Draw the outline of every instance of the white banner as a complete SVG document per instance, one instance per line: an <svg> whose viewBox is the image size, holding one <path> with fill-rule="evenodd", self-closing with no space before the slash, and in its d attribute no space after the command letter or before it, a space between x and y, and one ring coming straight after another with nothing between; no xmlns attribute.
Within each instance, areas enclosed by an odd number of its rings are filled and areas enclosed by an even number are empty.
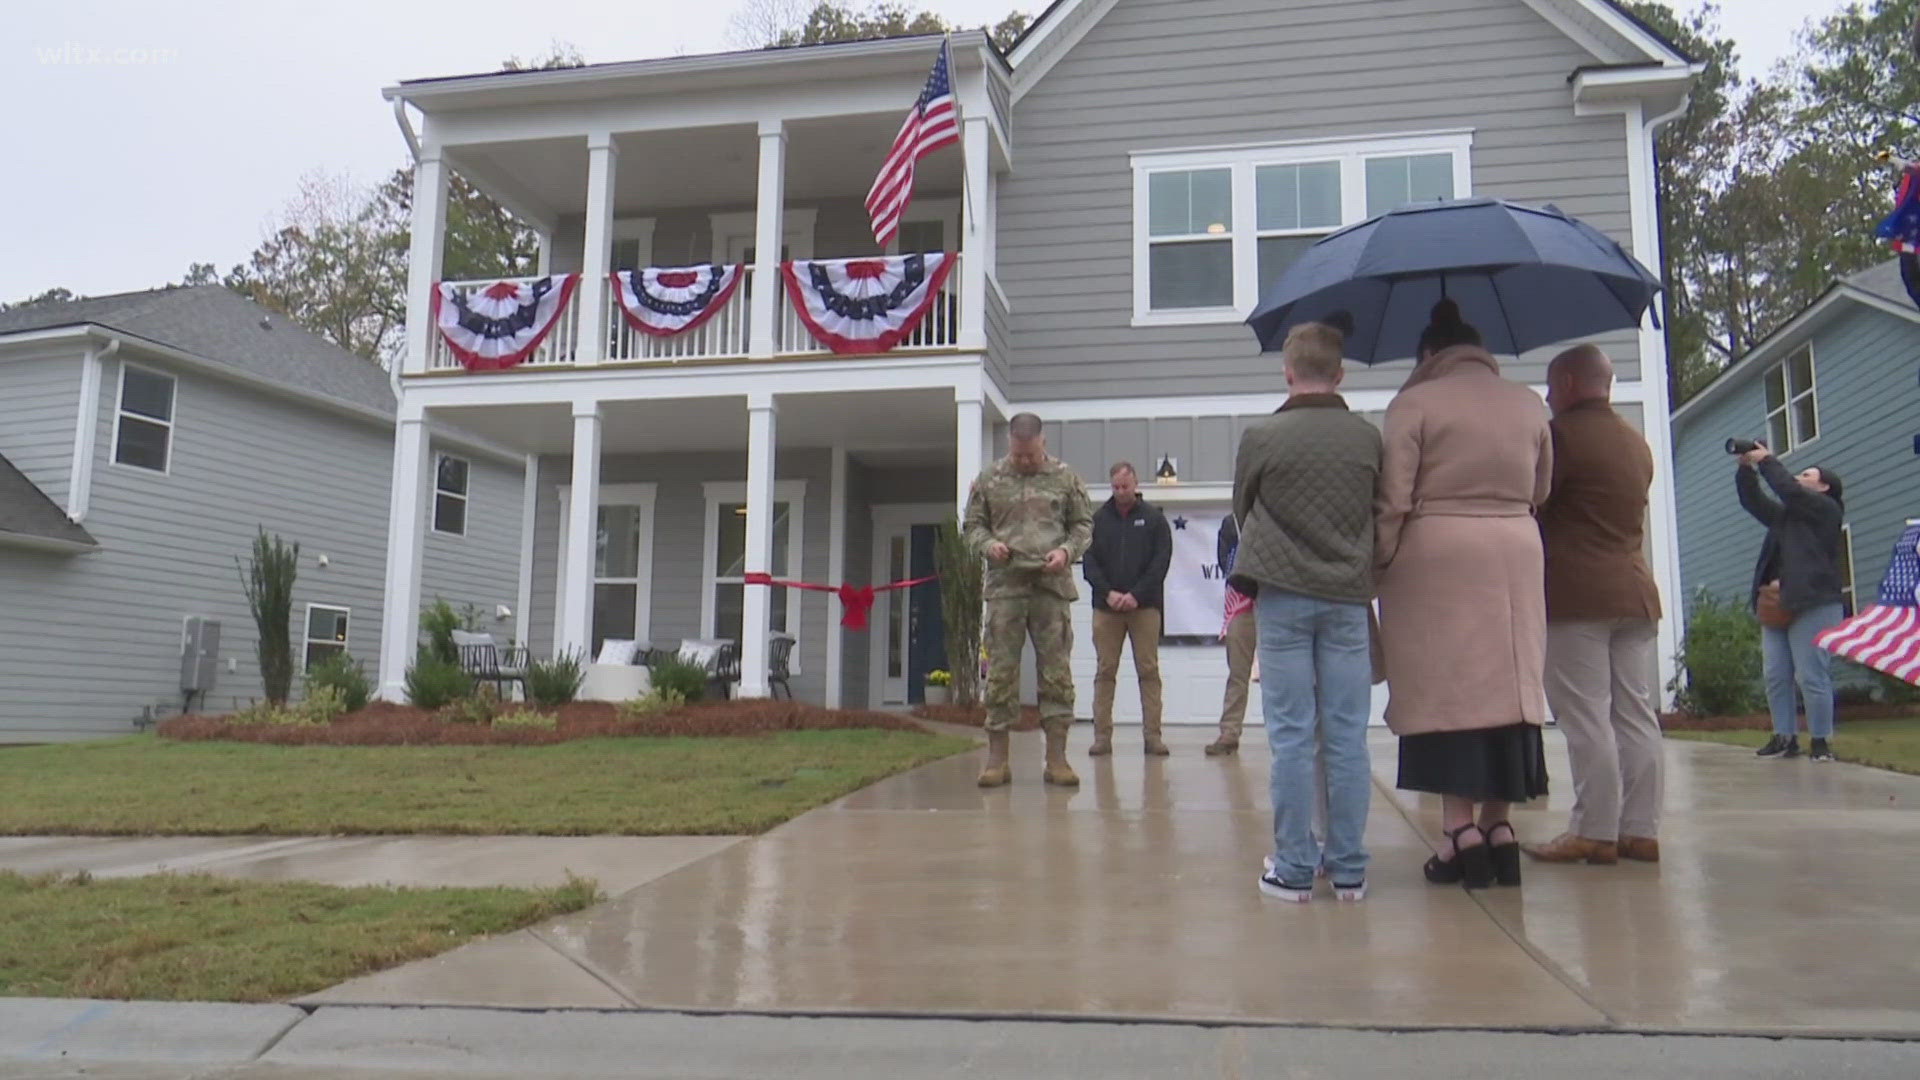
<svg viewBox="0 0 1920 1080"><path fill-rule="evenodd" d="M1191 636L1217 639L1221 632L1225 599L1225 574L1218 563L1217 546L1221 524L1228 514L1227 507L1162 506L1171 527L1173 550L1165 588L1163 633L1168 636Z"/></svg>

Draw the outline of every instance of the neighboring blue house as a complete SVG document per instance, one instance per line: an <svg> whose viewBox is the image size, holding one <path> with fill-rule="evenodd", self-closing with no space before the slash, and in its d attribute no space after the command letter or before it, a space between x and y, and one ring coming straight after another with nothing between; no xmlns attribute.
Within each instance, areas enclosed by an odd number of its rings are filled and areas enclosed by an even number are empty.
<svg viewBox="0 0 1920 1080"><path fill-rule="evenodd" d="M1733 481L1736 465L1723 448L1727 437L1765 438L1792 472L1815 465L1834 470L1842 478L1847 509L1845 585L1866 604L1872 601L1906 519L1920 516L1920 459L1915 456L1915 436L1920 433L1920 313L1905 293L1896 262L1890 262L1837 282L1811 306L1673 413L1681 581L1689 598L1701 588L1721 596L1744 599L1762 538L1762 527L1738 506Z"/></svg>

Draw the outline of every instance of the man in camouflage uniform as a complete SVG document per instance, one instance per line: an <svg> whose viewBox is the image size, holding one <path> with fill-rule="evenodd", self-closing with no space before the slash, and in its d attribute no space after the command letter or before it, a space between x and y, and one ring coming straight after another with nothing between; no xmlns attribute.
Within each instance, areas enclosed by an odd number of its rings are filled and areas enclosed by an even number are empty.
<svg viewBox="0 0 1920 1080"><path fill-rule="evenodd" d="M1074 689L1071 673L1071 606L1079 594L1070 569L1091 544L1092 506L1083 482L1067 465L1048 456L1040 419L1024 412L1009 421L1009 454L985 470L972 486L965 515L965 539L970 549L987 559L985 642L988 665L986 698L989 756L978 782L984 788L1009 783L1009 730L1019 711L1019 682L1022 648L1029 635L1033 642L1038 670L1038 696L1046 743L1044 780L1069 787L1080 782L1064 757L1067 734L1074 718Z"/></svg>

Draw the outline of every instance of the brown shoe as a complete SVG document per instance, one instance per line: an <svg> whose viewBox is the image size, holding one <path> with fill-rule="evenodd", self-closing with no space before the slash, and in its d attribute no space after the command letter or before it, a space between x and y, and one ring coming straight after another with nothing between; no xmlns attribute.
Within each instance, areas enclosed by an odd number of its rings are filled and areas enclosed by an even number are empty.
<svg viewBox="0 0 1920 1080"><path fill-rule="evenodd" d="M1045 759L1043 777L1046 783L1064 786L1078 786L1080 781L1077 775L1071 768L1066 759L1067 726L1063 724L1051 724L1045 730Z"/></svg>
<svg viewBox="0 0 1920 1080"><path fill-rule="evenodd" d="M1610 865L1617 862L1618 855L1616 843L1592 840L1569 833L1564 833L1545 844L1522 846L1528 855L1539 861L1553 863L1566 863L1583 862L1593 865Z"/></svg>
<svg viewBox="0 0 1920 1080"><path fill-rule="evenodd" d="M1157 717L1143 722L1144 753L1148 756L1169 756L1170 751L1163 741L1161 733L1161 725Z"/></svg>
<svg viewBox="0 0 1920 1080"><path fill-rule="evenodd" d="M1237 754L1238 742L1220 738L1204 747L1206 756L1225 756Z"/></svg>
<svg viewBox="0 0 1920 1080"><path fill-rule="evenodd" d="M1661 861L1658 839L1646 837L1635 837L1622 835L1619 839L1617 846L1619 857L1630 860L1654 863Z"/></svg>
<svg viewBox="0 0 1920 1080"><path fill-rule="evenodd" d="M1089 756L1097 757L1110 755L1112 751L1112 736L1113 726L1110 718L1103 723L1096 718L1095 725L1095 737L1088 750Z"/></svg>
<svg viewBox="0 0 1920 1080"><path fill-rule="evenodd" d="M982 788L1004 786L1010 782L1009 750L1010 735L1006 730L988 731L988 758L977 780L977 785Z"/></svg>

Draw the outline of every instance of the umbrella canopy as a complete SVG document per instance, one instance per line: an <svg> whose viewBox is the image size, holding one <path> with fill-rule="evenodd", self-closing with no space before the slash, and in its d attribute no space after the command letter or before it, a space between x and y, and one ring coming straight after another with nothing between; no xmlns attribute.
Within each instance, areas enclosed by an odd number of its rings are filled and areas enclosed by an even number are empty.
<svg viewBox="0 0 1920 1080"><path fill-rule="evenodd" d="M1415 357L1418 339L1434 304L1444 297L1453 299L1493 353L1510 354L1607 331L1637 328L1663 285L1658 279L1608 236L1551 206L1536 208L1495 199L1480 198L1402 207L1321 239L1286 270L1248 321L1265 351L1278 351L1291 327L1345 311L1355 326L1348 338L1348 357L1370 364Z"/></svg>

